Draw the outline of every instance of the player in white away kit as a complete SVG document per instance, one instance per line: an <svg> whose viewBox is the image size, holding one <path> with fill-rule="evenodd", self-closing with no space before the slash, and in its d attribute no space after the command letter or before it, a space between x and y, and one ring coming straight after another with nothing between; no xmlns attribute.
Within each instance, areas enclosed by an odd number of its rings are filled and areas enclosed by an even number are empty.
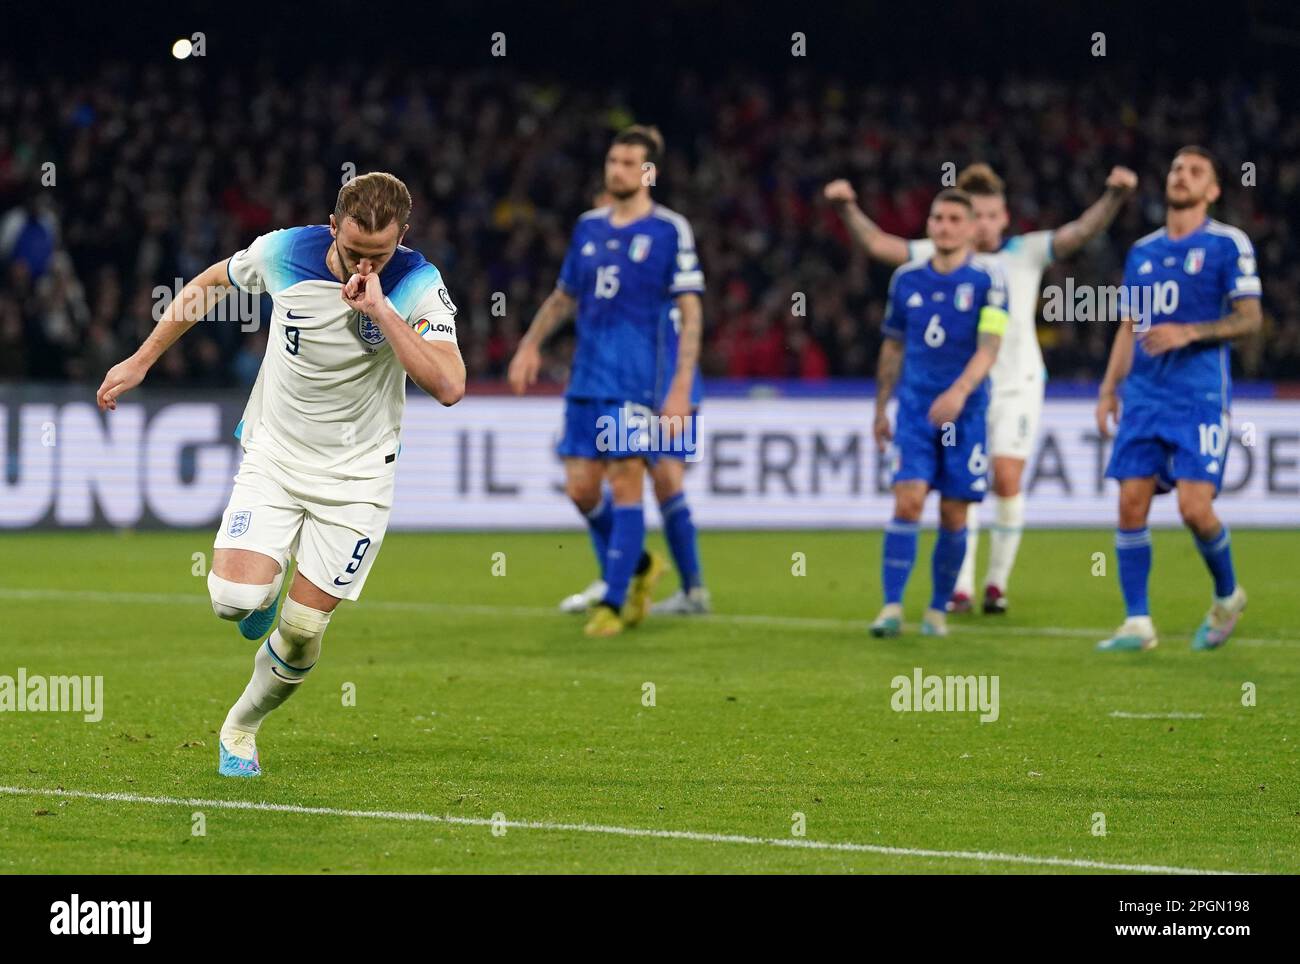
<svg viewBox="0 0 1300 964"><path fill-rule="evenodd" d="M406 187L391 174L371 173L357 177L341 189L329 224L284 229L257 238L248 248L210 267L185 286L138 352L109 371L96 396L101 409L114 409L122 393L138 385L157 358L234 288L269 293L274 304L268 349L238 430L244 455L216 540L208 583L213 609L220 618L236 621L245 638L266 641L257 650L252 678L224 721L219 740L219 773L228 776L256 776L262 771L254 737L266 715L293 694L316 662L330 615L341 599L357 600L383 539L390 513L407 377L446 406L456 403L464 393L465 370L455 338L455 310L439 271L414 250L401 246L412 204ZM296 560L296 574L273 633L283 576L290 555Z"/></svg>
<svg viewBox="0 0 1300 964"><path fill-rule="evenodd" d="M1023 471L1034 446L1043 405L1045 368L1036 333L1037 304L1043 272L1055 259L1070 257L1109 226L1137 185L1137 176L1128 168L1114 167L1107 178L1105 193L1075 220L1057 229L1003 237L1009 222L1003 182L987 164L974 163L958 174L957 187L972 196L976 220L976 250L994 256L1008 283L1010 320L990 376L992 385L987 434L992 467L995 519L983 598L984 613L1005 613L1007 606L1006 591L1020 542L1024 516ZM883 231L858 208L855 191L846 179L829 183L823 191L869 256L891 266L934 257L933 243L926 239L911 242ZM979 530L977 513L968 513L967 549L949 611L970 612L974 590L974 572Z"/></svg>

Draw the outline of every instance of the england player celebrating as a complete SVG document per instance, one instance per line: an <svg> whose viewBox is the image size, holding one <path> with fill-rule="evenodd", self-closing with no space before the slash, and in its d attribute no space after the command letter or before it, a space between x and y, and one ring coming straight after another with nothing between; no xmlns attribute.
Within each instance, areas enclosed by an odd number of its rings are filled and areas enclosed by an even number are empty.
<svg viewBox="0 0 1300 964"><path fill-rule="evenodd" d="M898 404L893 437L895 465L893 476L894 516L885 531L881 570L885 605L869 630L874 637L897 636L901 631L903 593L915 560L919 525L926 495L932 488L940 492L940 526L932 560L932 597L922 622L923 635L947 635L945 610L966 550L966 527L969 504L981 501L987 487L988 458L985 449L989 390L987 376L995 362L1008 323L1006 286L999 265L988 256L972 254L975 225L972 198L958 189L947 189L934 198L927 224L934 256L905 263L891 277L878 369L874 434L882 448L890 439L891 431L885 407L897 383Z"/></svg>
<svg viewBox="0 0 1300 964"><path fill-rule="evenodd" d="M357 600L383 540L390 513L407 377L446 406L456 403L464 393L465 369L456 343L454 308L438 269L402 243L412 203L406 186L390 173L369 173L353 179L341 189L329 224L272 231L230 258L213 265L187 283L138 352L109 370L96 396L101 409L115 409L122 394L138 385L159 357L233 288L269 293L273 304L270 343L237 433L245 453L216 540L208 585L213 609L220 618L237 621L242 636L258 641L273 627L287 560L293 555L298 567L276 628L257 651L251 680L226 717L219 739L219 773L246 778L262 772L255 737L264 718L296 691L317 661L325 628L340 599Z"/></svg>
<svg viewBox="0 0 1300 964"><path fill-rule="evenodd" d="M590 210L579 218L556 288L539 309L511 362L508 375L514 392L521 394L536 381L541 362L540 349L548 335L576 308L577 345L566 395L564 432L558 450L565 463L567 493L587 521L597 556L603 560L605 595L593 608L585 629L587 636L608 637L640 622L648 611L653 588L664 569L663 560L643 549L645 526L642 500L646 464L657 459L652 442L669 434L653 431L653 425L682 428L692 412L692 390L700 340L703 280L689 223L680 215L654 203L649 196L650 175L663 146L656 129L636 125L616 135L605 159L605 187L613 199L611 205ZM681 314L681 336L676 366L658 414L652 408L656 403L656 345L663 315L674 302ZM612 495L612 506L602 499L602 482L607 475Z"/></svg>
<svg viewBox="0 0 1300 964"><path fill-rule="evenodd" d="M990 535L991 549L983 596L984 613L1003 613L1007 607L1007 587L1020 543L1024 517L1023 472L1035 442L1043 404L1045 373L1035 322L1042 273L1055 258L1068 258L1108 227L1138 183L1134 172L1118 166L1109 173L1104 194L1075 220L1057 229L1004 237L1009 222L1004 183L986 163L968 166L958 176L957 187L972 196L976 222L975 250L995 256L1007 280L1010 298L1010 322L993 371L988 432L996 522ZM908 241L883 231L858 208L855 192L846 180L828 183L825 194L869 256L892 266L934 254L930 240ZM949 611L969 612L974 591L974 571L978 537L978 513L970 513L968 547Z"/></svg>
<svg viewBox="0 0 1300 964"><path fill-rule="evenodd" d="M1159 483L1176 484L1179 510L1214 580L1213 603L1191 641L1194 650L1214 649L1227 641L1246 605L1246 594L1236 581L1228 533L1211 505L1221 485L1228 446L1230 400L1230 339L1257 332L1261 325L1260 286L1252 244L1242 231L1209 218L1206 210L1221 194L1214 161L1203 148L1188 145L1176 154L1166 180L1166 225L1134 243L1125 264L1120 326L1117 330L1096 413L1101 434L1108 437L1113 419L1118 427L1106 474L1120 482L1119 523L1116 538L1119 578L1128 618L1112 637L1097 644L1100 651L1149 650L1158 644L1147 598L1152 552L1146 517Z"/></svg>

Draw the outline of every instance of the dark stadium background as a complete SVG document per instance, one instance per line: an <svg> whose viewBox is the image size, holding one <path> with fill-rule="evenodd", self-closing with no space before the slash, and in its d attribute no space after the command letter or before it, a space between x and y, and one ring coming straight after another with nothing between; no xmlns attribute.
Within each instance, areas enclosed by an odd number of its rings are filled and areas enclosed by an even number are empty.
<svg viewBox="0 0 1300 964"><path fill-rule="evenodd" d="M705 372L709 379L816 380L870 377L888 272L854 255L839 221L818 196L826 180L851 177L866 211L892 232L919 237L942 163L988 159L1009 181L1014 230L1062 224L1095 198L1112 163L1134 166L1142 187L1106 237L1044 280L1117 284L1125 247L1162 221L1163 174L1175 148L1190 141L1209 145L1222 164L1226 193L1214 213L1252 236L1264 281L1265 335L1238 353L1239 375L1283 384L1300 372L1300 121L1292 110L1300 18L1286 6L1265 4L1159 5L997 3L746 6L703 3L507 5L460 1L425 5L29 4L5 10L0 97L0 382L95 382L151 329L154 287L172 287L272 227L326 220L344 165L394 171L410 185L416 202L408 241L442 269L460 306L460 344L478 387L501 378L520 332L553 284L574 217L591 204L610 132L633 120L659 124L669 144L655 196L692 219L707 277ZM215 322L195 330L153 370L145 387L249 385L257 370L266 335ZM1104 324L1040 325L1048 366L1057 387L1099 378L1112 329ZM173 40L203 31L207 55L181 62L169 56ZM549 378L562 381L568 341L555 340ZM57 187L40 187L41 163L57 164ZM792 291L808 294L807 316L790 314ZM1256 164L1257 187L1239 185L1244 162ZM792 32L806 34L807 56L791 56ZM506 57L491 57L493 32L505 33ZM1107 56L1091 56L1093 33L1105 33ZM506 317L492 315L493 292L506 294Z"/></svg>

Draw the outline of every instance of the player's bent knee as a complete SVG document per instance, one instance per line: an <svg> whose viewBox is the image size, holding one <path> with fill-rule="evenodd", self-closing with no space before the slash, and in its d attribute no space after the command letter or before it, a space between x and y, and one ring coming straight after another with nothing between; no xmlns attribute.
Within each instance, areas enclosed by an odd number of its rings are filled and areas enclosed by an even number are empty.
<svg viewBox="0 0 1300 964"><path fill-rule="evenodd" d="M967 525L968 507L967 502L953 502L943 501L940 506L940 527L949 531L959 531Z"/></svg>
<svg viewBox="0 0 1300 964"><path fill-rule="evenodd" d="M249 584L230 581L210 571L208 575L208 586L211 603L215 614L222 619L236 621L244 619L253 612L264 607L267 599L276 583L258 584Z"/></svg>
<svg viewBox="0 0 1300 964"><path fill-rule="evenodd" d="M895 517L904 521L915 522L920 520L924 506L924 496L917 496L900 494L895 497Z"/></svg>
<svg viewBox="0 0 1300 964"><path fill-rule="evenodd" d="M580 511L589 512L596 508L601 498L601 476L588 476L576 477L570 476L565 483L565 493Z"/></svg>
<svg viewBox="0 0 1300 964"><path fill-rule="evenodd" d="M289 645L297 647L307 646L321 639L330 620L331 614L302 604L288 597L282 610L279 626L281 635Z"/></svg>
<svg viewBox="0 0 1300 964"><path fill-rule="evenodd" d="M663 504L676 496L683 488L679 480L656 475L653 478L655 498L659 504Z"/></svg>
<svg viewBox="0 0 1300 964"><path fill-rule="evenodd" d="M1209 502L1194 501L1196 502L1180 502L1179 507L1181 517L1185 525L1198 534L1213 533L1218 527L1218 521Z"/></svg>

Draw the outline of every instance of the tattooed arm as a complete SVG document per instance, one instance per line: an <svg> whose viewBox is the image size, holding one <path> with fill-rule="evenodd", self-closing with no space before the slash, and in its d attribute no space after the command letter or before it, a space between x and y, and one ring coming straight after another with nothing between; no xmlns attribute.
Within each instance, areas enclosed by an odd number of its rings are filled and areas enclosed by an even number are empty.
<svg viewBox="0 0 1300 964"><path fill-rule="evenodd" d="M903 358L903 342L887 336L882 342L879 354L876 377L875 415L873 432L878 449L883 451L892 439L892 432L886 411L887 405L901 373Z"/></svg>

